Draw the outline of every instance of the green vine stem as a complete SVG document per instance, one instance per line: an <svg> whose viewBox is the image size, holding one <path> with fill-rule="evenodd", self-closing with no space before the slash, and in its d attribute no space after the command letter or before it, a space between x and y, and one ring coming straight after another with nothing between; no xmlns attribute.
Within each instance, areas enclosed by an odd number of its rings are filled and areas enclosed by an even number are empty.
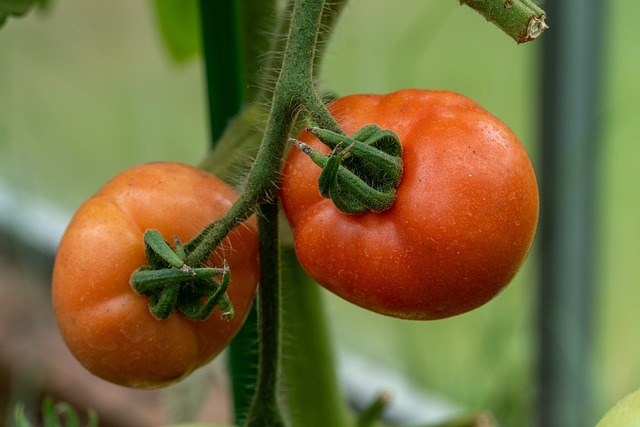
<svg viewBox="0 0 640 427"><path fill-rule="evenodd" d="M242 425L245 421L252 403L258 377L259 356L258 341L258 329L257 302L252 307L243 326L232 342L229 348L229 369L231 388L233 399L233 406L234 420L236 425Z"/></svg>
<svg viewBox="0 0 640 427"><path fill-rule="evenodd" d="M247 88L244 96L250 96L252 101L244 106L243 110L228 124L224 132L200 166L239 189L244 188L246 175L251 164L247 160L255 157L263 137L265 118L268 114L268 105L264 102L274 94L274 84L277 80L282 65L295 1L290 0L280 11L276 26L264 16L269 16L273 19L273 1L261 2L253 2L241 1L240 9L243 26L243 34L245 81ZM258 327L257 311L255 306L249 314L245 324L230 346L229 358L236 424L243 424L252 401L253 394L256 383L259 353L256 345L258 341ZM313 63L312 75L316 75L321 63L322 54L346 0L337 0L323 8ZM271 37L271 45L265 49L264 40L265 28L270 28L267 32L275 34ZM266 58L267 61L255 58Z"/></svg>
<svg viewBox="0 0 640 427"><path fill-rule="evenodd" d="M278 405L278 386L281 324L279 304L280 283L278 241L275 237L277 233L277 194L280 168L288 139L300 110L305 109L318 126L337 133L342 133L313 87L313 76L319 65L321 56L315 54L322 51L319 41L327 41L329 31L321 31L321 23L332 24L346 1L338 1L327 7L322 0L289 0L285 9L291 21L281 20L282 25L275 36L274 52L285 52L282 56L272 55L272 62L264 68L272 70L265 76L260 89L253 99L261 102L266 97L271 97L269 117L264 128L260 118L267 110L262 106L243 110L234 123L243 128L256 129L251 133L251 146L258 146L255 159L249 170L244 189L238 200L221 220L206 228L195 241L185 263L189 265L199 265L233 228L258 211L261 233L261 262L263 274L261 285L259 332L261 343L260 369L257 391L246 422L248 426L279 426L284 424ZM229 132L225 133L203 165L206 170L215 170L216 163L223 166L229 161L227 155L219 155L229 143L228 153L241 152L237 144L239 134L228 127ZM503 6L516 6L518 23L505 29L512 35L524 26L521 16L527 16L525 37L531 38L538 35L530 25L532 16L536 16L544 31L544 15L520 6L527 5L528 1L508 0ZM309 382L315 385L325 377L335 381L331 373L322 374L311 369ZM486 9L483 14L490 20L499 21L505 15L498 9ZM325 419L325 415L313 403L304 410L308 416ZM334 411L342 405L330 399L329 405ZM328 348L320 342L318 346L326 352ZM344 425L344 421L336 421L333 425ZM482 13L482 5L471 5L476 7ZM320 357L327 363L331 358ZM322 327L321 319L315 325ZM329 384L327 390L335 387ZM343 419L338 414L335 419Z"/></svg>
<svg viewBox="0 0 640 427"><path fill-rule="evenodd" d="M283 352L286 356L283 360L283 369L288 397L287 401L294 425L308 427L342 427L351 425L345 400L339 389L334 364L334 354L324 313L322 309L320 288L304 271L300 265L292 248L285 248L282 253L283 267L283 322L285 326L285 338L283 342Z"/></svg>
<svg viewBox="0 0 640 427"><path fill-rule="evenodd" d="M222 219L212 224L190 243L185 265L200 265L231 230L254 213L260 205L259 219L261 248L260 257L262 273L260 288L259 333L261 340L261 351L257 392L246 421L246 426L278 426L283 424L277 400L277 382L278 376L280 319L278 290L280 286L277 231L277 191L281 164L289 137L299 111L304 108L310 112L310 116L320 125L329 122L331 130L338 128L315 92L313 84L313 71L316 64L315 55L320 25L324 11L324 0L299 0L294 2L282 67L274 88L270 112L260 147L249 173L245 188L236 202Z"/></svg>
<svg viewBox="0 0 640 427"><path fill-rule="evenodd" d="M220 142L229 131L229 119L233 116L237 116L242 105L253 96L254 81L250 79L260 67L258 61L266 52L264 45L264 31L272 30L271 11L275 5L275 0L263 0L259 2L249 2L238 0L219 2L199 0L200 11L201 33L209 111L209 154L221 146ZM257 340L256 322L257 324L256 304L253 304L242 327L229 346L229 372L235 423L239 425L243 422L250 405L257 376L258 352L254 345ZM230 165L232 161L217 161L201 165L202 168L217 176L229 184L235 186L231 179L233 175L220 173L211 166ZM227 154L215 158L229 159L232 154L240 151L239 141L246 141L242 134L238 139L227 145ZM235 59L230 66L220 67L228 55ZM216 116L216 111L226 111L225 116ZM234 132L244 127L235 125ZM224 43L224 49L219 49L219 43ZM222 8L222 12L215 9ZM226 75L226 80L221 74Z"/></svg>
<svg viewBox="0 0 640 427"><path fill-rule="evenodd" d="M202 162L201 167L229 182L237 188L242 188L247 184L243 181L250 165L247 159L256 157L264 132L264 118L270 113L265 102L273 97L275 84L282 68L288 38L289 26L293 14L294 0L289 0L281 10L270 48L271 53L267 62L263 64L261 74L247 83L255 86L256 90L247 89L248 93L253 95L250 103L231 121L213 149ZM312 75L316 77L322 63L322 58L330 37L347 0L336 0L323 6L321 20L313 53ZM318 116L324 116L326 110L321 99L312 94L305 101L307 108L316 111ZM254 7L260 3L253 0L244 0L243 8ZM247 11L245 15L253 15ZM325 123L330 120L322 120ZM333 130L339 132L339 128Z"/></svg>
<svg viewBox="0 0 640 427"><path fill-rule="evenodd" d="M255 96L258 72L261 68L269 50L270 38L266 35L273 32L275 23L273 11L276 6L276 0L235 0L220 2L200 0L203 50L207 91L209 104L210 141L211 153L221 146L220 141L229 141L224 146L226 151L207 158L216 160L200 166L239 189L239 182L234 180L234 172L246 166L246 157L254 156L262 136L258 131L256 124L266 113L258 115L238 115L240 108ZM251 403L258 375L257 324L257 309L255 303L250 310L244 325L229 345L229 372L232 391L235 423L239 425L243 423ZM247 118L243 120L233 119L233 127L229 121L232 115ZM253 151L245 154L245 147L251 147ZM257 110L258 104L251 104L252 111ZM228 62L229 56L234 61ZM224 115L217 114L224 110Z"/></svg>
<svg viewBox="0 0 640 427"><path fill-rule="evenodd" d="M535 4L533 0L460 0L461 3L466 4L475 10L504 31L509 35L518 43L523 43L537 39L548 27L545 22L546 14L540 7Z"/></svg>
<svg viewBox="0 0 640 427"><path fill-rule="evenodd" d="M258 302L259 338L260 353L259 358L259 375L254 398L245 423L246 427L276 427L285 425L279 404L279 390L281 351L281 280L278 209L278 201L261 203L258 218L258 223L260 242L260 271L261 279Z"/></svg>
<svg viewBox="0 0 640 427"><path fill-rule="evenodd" d="M258 205L277 198L280 169L287 143L298 113L302 109L306 109L313 121L324 128L339 131L339 128L316 93L313 83L314 56L320 24L323 14L324 0L297 0L294 4L288 38L280 74L274 89L270 113L262 141L254 162L249 172L245 188L236 202L222 219L210 225L190 243L191 249L185 261L186 265L200 265L221 242L224 237L234 228L252 215Z"/></svg>

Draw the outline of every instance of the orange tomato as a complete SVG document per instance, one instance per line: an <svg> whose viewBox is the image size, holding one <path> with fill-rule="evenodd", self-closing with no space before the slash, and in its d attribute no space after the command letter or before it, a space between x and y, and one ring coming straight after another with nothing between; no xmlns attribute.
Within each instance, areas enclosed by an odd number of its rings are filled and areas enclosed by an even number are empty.
<svg viewBox="0 0 640 427"><path fill-rule="evenodd" d="M156 320L149 311L147 298L135 293L128 282L135 269L147 264L143 239L144 230L157 229L169 243L177 236L185 243L196 235L207 225L223 216L237 198L236 192L219 179L191 166L169 162L146 164L131 168L117 175L81 206L72 219L60 243L54 266L52 297L60 331L71 352L89 371L102 378L120 385L145 388L162 386L178 380L209 361L224 349L240 328L252 303L259 277L257 233L254 217L233 230L209 260L212 266L221 267L225 258L229 262L232 280L227 292L236 311L232 321L222 320L219 307L206 321L192 321L175 312L166 320Z"/></svg>

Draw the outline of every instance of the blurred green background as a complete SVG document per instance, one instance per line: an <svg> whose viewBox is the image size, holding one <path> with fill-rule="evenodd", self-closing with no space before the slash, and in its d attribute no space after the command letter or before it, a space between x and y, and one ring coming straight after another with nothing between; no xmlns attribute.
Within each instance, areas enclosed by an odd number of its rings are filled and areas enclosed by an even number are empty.
<svg viewBox="0 0 640 427"><path fill-rule="evenodd" d="M22 19L10 19L0 33L0 180L19 194L49 200L70 213L115 173L132 165L153 160L174 160L194 164L204 157L208 135L202 63L200 58L184 64L174 63L162 43L150 2L58 0L47 13L35 12ZM508 124L519 135L537 166L538 162L538 104L540 92L538 55L540 44L518 45L467 7L459 7L456 1L387 0L350 0L328 49L319 84L340 94L368 92L383 93L406 87L446 89L460 92L476 100ZM414 383L447 396L473 409L491 409L506 426L531 426L535 392L535 276L536 246L514 283L492 302L473 312L452 319L423 323L394 320L366 312L327 294L327 310L338 345L407 375ZM640 111L640 57L637 45L640 4L615 0L606 2L603 97L600 109L603 130L600 151L601 171L596 238L595 344L592 359L595 400L590 410L595 421L614 402L640 385L640 341L636 332L640 321L640 169L635 165L640 157L640 121L633 119ZM547 20L553 32L553 16Z"/></svg>

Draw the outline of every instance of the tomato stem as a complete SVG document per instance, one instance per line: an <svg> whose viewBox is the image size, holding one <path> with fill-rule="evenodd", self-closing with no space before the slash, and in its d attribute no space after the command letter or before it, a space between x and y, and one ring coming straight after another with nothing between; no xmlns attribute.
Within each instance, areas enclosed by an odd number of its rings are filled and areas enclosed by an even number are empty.
<svg viewBox="0 0 640 427"><path fill-rule="evenodd" d="M339 0L327 5L321 0L289 0L286 9L291 18L288 27L282 27L282 34L287 31L287 36L275 41L276 50L284 49L284 55L272 55L274 67L267 68L279 70L276 84L256 96L260 102L266 93L272 95L269 116L256 157L248 173L244 189L237 201L222 219L208 226L200 235L185 245L187 255L185 261L186 265L199 266L221 242L228 233L259 209L259 222L261 247L261 279L259 304L260 358L257 390L245 425L254 426L284 425L278 404L278 388L280 357L280 290L279 251L277 238L278 188L282 159L298 113L305 109L317 124L338 133L342 132L316 92L313 83L313 75L318 66L321 50L317 41L326 41L330 33L327 29L321 31L321 22L326 29L332 26L346 1ZM261 109L256 110L249 108L233 123L243 126L252 122L261 127L259 120ZM226 162L226 158L215 157L215 153L234 141L233 135L229 134L229 139L224 138L205 163ZM283 47L281 40L287 41Z"/></svg>
<svg viewBox="0 0 640 427"><path fill-rule="evenodd" d="M250 87L246 92L253 95L250 102L228 123L220 138L201 164L202 168L219 177L235 187L244 187L244 180L251 166L247 159L255 157L262 141L265 126L264 117L270 113L265 99L273 98L274 92L273 82L277 80L283 67L284 53L287 47L289 27L295 1L289 1L281 12L269 49L272 53L264 63L260 62L261 73L246 82ZM329 38L347 0L334 0L330 3L324 5L314 51L296 53L300 55L312 55L312 75L316 75L320 67ZM324 106L326 99L318 96L314 90L306 90L290 100L294 107L302 106L317 123L336 132L342 132ZM253 40L257 37L256 32L263 34L270 23L263 2L247 2L241 7L243 30L251 27ZM255 58L261 56L255 53L257 44L244 40L244 46L252 51L244 55L246 77L251 76L251 70L256 69ZM258 15L260 21L248 25L244 22ZM312 81L308 80L305 85L312 87ZM256 8L255 12L246 10Z"/></svg>
<svg viewBox="0 0 640 427"><path fill-rule="evenodd" d="M260 262L260 275L261 279L259 288L258 309L260 355L259 360L259 375L255 395L245 423L246 427L261 426L285 426L279 405L279 388L281 352L281 278L278 211L278 201L261 203L258 218Z"/></svg>
<svg viewBox="0 0 640 427"><path fill-rule="evenodd" d="M460 0L460 2L466 4L481 14L489 21L495 24L509 35L518 43L523 43L537 39L548 27L545 22L546 14L543 10L531 0Z"/></svg>
<svg viewBox="0 0 640 427"><path fill-rule="evenodd" d="M315 55L320 24L325 13L323 0L301 0L292 2L293 8L287 41L281 70L273 91L273 97L269 117L260 147L248 175L245 188L237 201L222 219L210 225L188 245L191 249L185 261L186 265L197 265L204 262L230 231L253 214L259 204L277 199L280 170L287 143L299 111L304 108L312 111L311 117L324 127L341 132L322 101L317 95L313 82L313 71L316 64Z"/></svg>

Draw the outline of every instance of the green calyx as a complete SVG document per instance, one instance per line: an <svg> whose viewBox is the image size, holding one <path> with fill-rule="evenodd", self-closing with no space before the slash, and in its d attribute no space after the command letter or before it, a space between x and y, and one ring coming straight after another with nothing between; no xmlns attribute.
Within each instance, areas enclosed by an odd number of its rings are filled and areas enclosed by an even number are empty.
<svg viewBox="0 0 640 427"><path fill-rule="evenodd" d="M152 314L158 320L166 319L176 310L190 320L207 320L217 305L221 308L223 319L230 320L233 316L233 308L226 292L231 280L229 267L226 259L222 268L199 267L193 268L184 263L188 253L189 244L185 246L175 236L175 250L171 248L158 231L150 229L146 231L144 237L146 256L149 264L139 268L131 275L130 284L135 292L149 298L149 307Z"/></svg>
<svg viewBox="0 0 640 427"><path fill-rule="evenodd" d="M366 125L350 137L323 129L312 127L306 129L333 150L329 155L324 155L314 150L308 145L296 140L292 142L323 169L318 182L320 194L324 197L331 198L337 208L346 214L359 214L367 212L383 212L391 207L395 199L396 191L402 176L402 147L398 137L391 131L382 129L376 125Z"/></svg>

